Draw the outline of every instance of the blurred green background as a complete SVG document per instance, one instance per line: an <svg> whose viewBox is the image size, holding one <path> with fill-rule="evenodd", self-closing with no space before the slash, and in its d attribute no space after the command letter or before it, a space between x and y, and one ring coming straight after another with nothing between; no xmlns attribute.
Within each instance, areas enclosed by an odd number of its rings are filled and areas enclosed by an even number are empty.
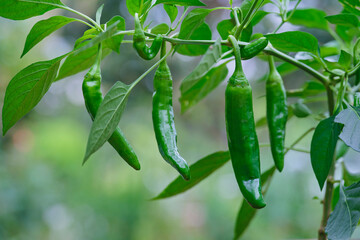
<svg viewBox="0 0 360 240"><path fill-rule="evenodd" d="M231 239L236 217L242 198L229 163L196 187L183 194L167 200L149 201L177 176L177 172L161 158L156 145L151 119L152 73L139 84L132 93L120 124L125 134L137 153L142 165L141 172L136 172L124 163L113 149L107 144L83 166L81 165L91 124L83 103L81 85L84 72L55 83L35 109L11 129L5 137L0 137L0 239L12 240L47 239L95 239L135 239L187 239L192 240ZM321 193L311 168L309 154L290 152L286 157L285 170L280 174L276 173L266 197L267 208L260 210L242 239L307 239L316 238L321 216ZM224 83L206 98L181 116L178 102L180 81L191 72L199 59L176 55L168 61L173 74L175 94L174 101L179 148L181 153L190 164L206 155L227 148L224 115ZM23 21L0 20L0 102L1 106L8 81L21 69L35 61L53 58L71 50L75 40L87 28L79 23L69 25L47 38L22 59L19 59L27 33L36 21L58 14L70 16L67 12L55 10L42 16ZM115 81L132 82L155 61L147 62L140 59L129 44L122 44L120 55L112 53L103 63L104 93ZM92 17L98 6L105 3L103 21L107 21L112 15L121 15L127 19L127 29L132 29L133 22L126 8L125 1L113 0L102 1L88 0L75 1L63 0L66 4ZM265 117L264 82L257 81L267 70L267 64L257 58L243 63L254 90L255 118ZM287 145L291 144L295 139L309 128L317 124L313 118L299 119L292 118L287 125ZM335 1L303 0L299 8L320 8L331 14L338 12L342 7ZM310 80L309 76L299 72L285 78L286 88L300 87L304 81ZM271 32L280 20L270 15L253 32ZM148 20L153 20L152 25L169 20L161 6L151 10ZM214 30L219 20L229 17L225 11L215 11L206 20ZM269 148L261 148L262 170L273 166ZM322 44L332 40L326 32L311 31ZM269 143L267 128L258 128L259 143ZM210 7L226 5L228 0L217 1L203 0ZM311 134L297 146L309 150ZM309 105L314 112L322 111L326 103ZM285 24L281 31L301 28ZM345 161L351 161L354 156L350 153L345 156ZM219 35L215 29L213 39ZM269 5L266 10L275 10Z"/></svg>

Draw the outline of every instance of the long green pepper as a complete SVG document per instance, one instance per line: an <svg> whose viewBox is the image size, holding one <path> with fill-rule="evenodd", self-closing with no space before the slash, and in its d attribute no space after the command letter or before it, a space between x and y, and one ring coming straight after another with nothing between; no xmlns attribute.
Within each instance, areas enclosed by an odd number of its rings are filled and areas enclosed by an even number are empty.
<svg viewBox="0 0 360 240"><path fill-rule="evenodd" d="M266 204L263 199L261 188L261 183L259 144L255 128L255 124L253 112L252 94L252 90L242 69L240 48L234 36L230 35L229 38L234 50L236 64L234 73L230 78L225 93L225 113L228 145L231 157L232 164L239 187L244 197L253 208L262 208L266 206Z"/></svg>
<svg viewBox="0 0 360 240"><path fill-rule="evenodd" d="M269 130L271 150L272 154L275 164L276 168L281 172L284 166L284 159L285 131L288 114L287 102L286 97L286 93L281 76L277 70L274 63L274 58L271 56L269 56L269 75L266 82L266 94L267 116L267 121Z"/></svg>
<svg viewBox="0 0 360 240"><path fill-rule="evenodd" d="M149 48L146 43L146 38L144 33L137 13L135 13L135 19L134 17L135 25L135 29L133 39L133 46L139 55L141 57L146 60L150 60L154 58L156 56L160 49L162 44L163 38L161 35L157 35L152 44Z"/></svg>
<svg viewBox="0 0 360 240"><path fill-rule="evenodd" d="M177 136L174 121L174 115L172 103L172 78L170 70L165 59L165 60L161 62L155 74L154 79L153 109L152 114L154 130L159 150L163 158L177 170L185 180L190 180L190 170L187 163L180 155L177 149ZM166 46L164 41L161 52L162 58L166 53Z"/></svg>
<svg viewBox="0 0 360 240"><path fill-rule="evenodd" d="M101 88L101 71L100 67L101 57L101 47L99 47L99 50L95 64L93 65L85 76L82 86L82 89L86 107L89 114L94 121L96 114L103 99ZM134 151L129 143L124 136L120 128L116 128L114 132L108 140L108 141L112 146L127 163L136 170L140 170L140 164L136 155Z"/></svg>

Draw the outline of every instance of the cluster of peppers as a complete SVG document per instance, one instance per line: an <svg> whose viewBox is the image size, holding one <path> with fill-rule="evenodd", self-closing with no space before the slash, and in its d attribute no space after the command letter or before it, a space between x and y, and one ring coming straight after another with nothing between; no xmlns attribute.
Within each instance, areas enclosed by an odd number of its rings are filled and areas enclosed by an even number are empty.
<svg viewBox="0 0 360 240"><path fill-rule="evenodd" d="M261 189L261 179L259 145L256 132L254 119L251 87L243 71L241 60L254 57L267 46L268 40L263 37L241 48L234 36L230 35L228 39L232 46L235 59L235 70L228 82L225 93L225 113L228 144L234 171L240 189L244 197L253 208L262 208L266 206ZM172 102L172 78L170 70L165 59L159 65L154 76L154 88L152 117L154 130L159 151L163 158L178 171L185 180L190 180L190 169L186 161L180 155L177 148L177 138L174 120L174 114ZM284 150L285 128L288 113L287 111L286 94L282 79L275 66L273 57L269 57L269 64L270 72L266 82L267 119L269 130L272 156L278 170L282 171L284 164ZM101 45L99 49L96 62L85 76L82 88L86 107L93 120L103 98L100 88L101 80L100 62L101 58ZM166 56L166 44L161 35L157 36L150 47L146 45L146 38L137 14L135 14L135 31L133 39L133 47L141 58L148 60L153 59L161 49L161 57ZM108 141L124 160L135 169L139 171L140 165L137 156L119 128L117 128Z"/></svg>

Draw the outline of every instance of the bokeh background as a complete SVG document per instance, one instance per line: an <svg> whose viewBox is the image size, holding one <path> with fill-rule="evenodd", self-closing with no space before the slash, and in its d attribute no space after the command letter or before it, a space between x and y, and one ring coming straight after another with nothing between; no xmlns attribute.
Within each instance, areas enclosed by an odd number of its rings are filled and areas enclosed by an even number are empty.
<svg viewBox="0 0 360 240"><path fill-rule="evenodd" d="M55 83L35 109L12 128L5 137L0 137L0 240L52 239L85 240L114 239L136 240L169 239L178 240L182 239L197 240L232 239L235 220L242 200L230 163L227 164L196 187L183 194L166 200L149 201L177 176L177 172L164 161L158 152L151 120L152 72L132 91L120 125L137 153L142 165L141 172L136 172L124 163L113 149L107 144L90 159L85 166L81 165L91 124L82 99L81 85L84 72ZM276 173L266 197L267 207L259 212L244 235L242 239L307 239L316 238L322 212L320 200L324 194L320 191L311 167L309 154L290 151L286 157L285 170L280 174ZM200 58L175 55L169 60L174 80L174 104L179 148L181 153L190 164L210 153L227 149L224 115L224 98L225 82L207 97L182 116L178 100L180 81L190 73ZM79 23L71 23L46 39L23 58L19 58L28 32L36 21L60 14L74 16L61 10L56 10L22 22L0 19L0 105L2 106L6 86L12 77L23 68L33 62L53 58L71 50L75 41L87 28ZM122 44L120 55L112 54L104 60L102 68L104 93L117 81L131 83L154 62L144 61L138 57L130 44ZM133 29L133 21L127 10L125 0L63 0L66 4L92 17L100 4L105 3L102 21L106 21L114 15L121 15L127 20L127 29ZM258 80L267 72L267 63L253 58L243 64L254 91L255 119L265 116L264 82ZM290 145L298 136L317 123L312 117L303 119L293 118L288 122L286 144ZM331 14L337 13L342 8L336 0L303 0L299 8L320 8ZM300 72L285 77L286 87L290 89L299 87L311 77ZM265 33L273 31L279 20L275 15L269 15L253 31ZM158 6L151 11L148 19L153 21L152 25L169 20L162 7ZM211 13L207 21L214 30L219 20L228 18L228 13L222 9ZM262 171L272 166L270 149L265 147L261 149ZM307 30L316 36L321 44L331 41L331 36L324 31ZM267 128L258 128L259 143L269 143ZM357 157L350 151L345 157L345 162L356 172L356 167L352 162ZM227 5L227 0L203 0L210 7ZM325 102L309 105L315 114L325 109ZM299 144L298 148L309 149L311 134ZM301 28L286 23L279 32ZM269 4L265 9L276 11ZM215 29L213 39L219 35ZM234 65L229 64L230 73ZM354 236L360 236L356 230Z"/></svg>

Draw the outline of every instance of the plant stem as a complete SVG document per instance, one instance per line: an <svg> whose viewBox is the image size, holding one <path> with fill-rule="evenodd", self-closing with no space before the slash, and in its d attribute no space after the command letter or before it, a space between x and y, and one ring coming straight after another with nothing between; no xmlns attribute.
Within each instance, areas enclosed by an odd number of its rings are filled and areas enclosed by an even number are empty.
<svg viewBox="0 0 360 240"><path fill-rule="evenodd" d="M331 212L331 205L334 186L334 176L335 168L336 156L336 152L334 152L333 160L332 163L327 179L326 183L326 187L323 204L323 213L321 222L320 227L318 231L318 240L326 240L327 238L325 231L325 226L326 228L327 221ZM334 99L333 92L330 87L326 87L327 94L328 98L328 104L329 112L330 116L332 116L334 112Z"/></svg>

